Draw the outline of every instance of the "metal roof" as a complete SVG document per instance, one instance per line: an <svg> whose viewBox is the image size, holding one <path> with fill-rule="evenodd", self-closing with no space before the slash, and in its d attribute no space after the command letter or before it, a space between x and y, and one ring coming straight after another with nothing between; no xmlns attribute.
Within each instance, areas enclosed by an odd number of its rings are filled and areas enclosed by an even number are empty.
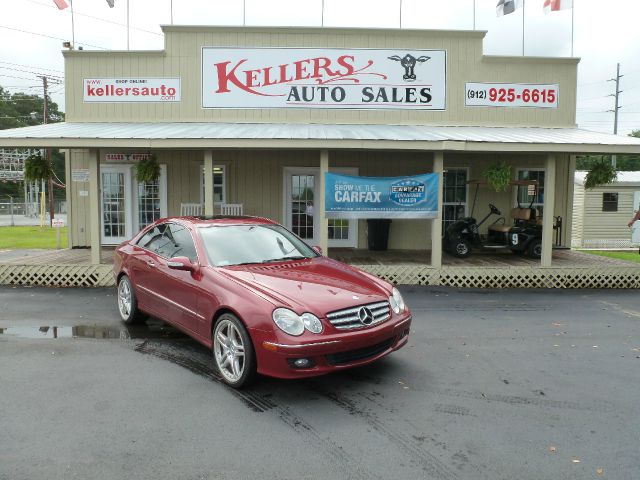
<svg viewBox="0 0 640 480"><path fill-rule="evenodd" d="M0 130L0 147L47 146L63 148L96 148L123 147L123 141L132 147L169 148L366 148L489 151L497 148L508 151L524 150L529 151L565 152L640 153L640 138L613 135L571 128L497 127L359 124L210 123L184 122L169 123L97 122L64 122L14 129Z"/></svg>

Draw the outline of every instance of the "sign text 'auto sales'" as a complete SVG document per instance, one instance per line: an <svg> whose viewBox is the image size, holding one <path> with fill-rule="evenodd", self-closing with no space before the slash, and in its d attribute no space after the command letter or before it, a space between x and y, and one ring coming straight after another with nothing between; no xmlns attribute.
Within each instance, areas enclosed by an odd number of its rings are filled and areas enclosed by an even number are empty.
<svg viewBox="0 0 640 480"><path fill-rule="evenodd" d="M202 100L204 108L339 108L362 109L412 109L445 110L446 54L445 50L377 49L309 49L287 48L230 48L204 47L202 51Z"/></svg>

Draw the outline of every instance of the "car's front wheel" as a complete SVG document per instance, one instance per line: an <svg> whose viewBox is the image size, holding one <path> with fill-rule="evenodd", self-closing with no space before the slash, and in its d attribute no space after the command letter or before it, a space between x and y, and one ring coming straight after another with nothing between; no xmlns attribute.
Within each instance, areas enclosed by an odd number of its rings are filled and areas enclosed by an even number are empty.
<svg viewBox="0 0 640 480"><path fill-rule="evenodd" d="M224 382L234 388L242 388L247 386L255 380L257 370L254 349L250 336L241 321L234 314L226 313L218 318L213 331L213 355L216 366Z"/></svg>
<svg viewBox="0 0 640 480"><path fill-rule="evenodd" d="M144 319L145 315L138 309L137 300L132 284L128 276L123 275L118 282L117 292L118 310L123 321L127 324L132 324L140 321Z"/></svg>

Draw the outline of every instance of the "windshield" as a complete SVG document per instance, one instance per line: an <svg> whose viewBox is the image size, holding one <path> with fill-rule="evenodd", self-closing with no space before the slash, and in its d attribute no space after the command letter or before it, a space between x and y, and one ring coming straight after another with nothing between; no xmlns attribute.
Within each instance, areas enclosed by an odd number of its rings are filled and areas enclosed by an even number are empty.
<svg viewBox="0 0 640 480"><path fill-rule="evenodd" d="M317 257L318 254L293 234L281 226L268 224L258 225L238 225L203 227L199 229L205 249L211 265L218 267L232 265L265 263Z"/></svg>

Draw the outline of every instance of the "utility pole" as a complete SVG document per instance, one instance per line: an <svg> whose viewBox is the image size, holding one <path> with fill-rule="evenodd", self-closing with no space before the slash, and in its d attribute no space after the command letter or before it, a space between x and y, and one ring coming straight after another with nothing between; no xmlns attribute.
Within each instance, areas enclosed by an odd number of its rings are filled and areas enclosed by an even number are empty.
<svg viewBox="0 0 640 480"><path fill-rule="evenodd" d="M44 103L43 114L44 116L43 121L44 125L48 123L48 77L45 75L38 76L40 77L43 83L44 97ZM53 180L51 174L48 180L49 202L50 225L51 227L54 217L54 205L53 184ZM51 149L47 147L46 152L46 158L49 164L50 171L53 171L52 158L51 153Z"/></svg>
<svg viewBox="0 0 640 480"><path fill-rule="evenodd" d="M615 105L614 110L608 110L614 113L614 129L613 131L614 135L617 135L618 123L618 114L621 107L619 104L619 95L623 92L619 89L620 85L620 78L624 75L620 75L620 64L618 62L617 67L616 79L610 79L607 81L615 81L615 94L608 95L615 97ZM612 155L612 165L615 169L616 165L616 155Z"/></svg>

